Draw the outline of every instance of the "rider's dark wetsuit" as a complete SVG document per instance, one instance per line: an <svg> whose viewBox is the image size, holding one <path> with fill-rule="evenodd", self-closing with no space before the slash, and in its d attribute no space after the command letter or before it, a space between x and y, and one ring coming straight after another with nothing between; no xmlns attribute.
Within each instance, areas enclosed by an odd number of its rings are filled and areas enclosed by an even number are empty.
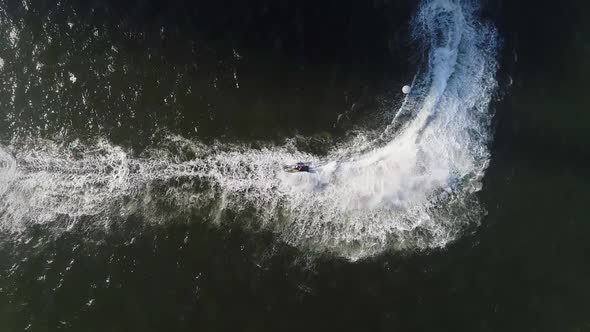
<svg viewBox="0 0 590 332"><path fill-rule="evenodd" d="M310 172L310 167L307 165L302 164L298 164L296 167L297 171L302 172Z"/></svg>

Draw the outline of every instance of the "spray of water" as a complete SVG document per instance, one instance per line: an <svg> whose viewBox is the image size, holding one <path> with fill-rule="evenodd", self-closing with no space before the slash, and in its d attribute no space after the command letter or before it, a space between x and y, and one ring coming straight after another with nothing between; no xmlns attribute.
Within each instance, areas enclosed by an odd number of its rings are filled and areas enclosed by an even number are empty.
<svg viewBox="0 0 590 332"><path fill-rule="evenodd" d="M477 7L469 0L424 0L412 23L414 37L423 47L427 60L415 79L412 89L392 123L377 141L358 139L334 148L324 159L298 151L293 144L255 149L241 145L216 144L208 146L170 135L165 143L137 157L101 139L91 146L76 142L22 141L0 149L0 226L4 231L19 232L34 224L51 224L58 220L87 223L93 227L108 223L114 218L137 214L153 222L164 222L170 218L198 214L214 222L224 219L230 213L236 221L253 220L259 225L274 232L285 242L311 252L327 252L354 260L392 249L421 249L441 247L456 238L467 226L479 221L482 214L475 197L490 156L487 147L491 136L489 102L496 84L496 36L494 28L481 22L476 17ZM291 174L282 171L282 166L301 160L310 161L317 166L315 172Z"/></svg>

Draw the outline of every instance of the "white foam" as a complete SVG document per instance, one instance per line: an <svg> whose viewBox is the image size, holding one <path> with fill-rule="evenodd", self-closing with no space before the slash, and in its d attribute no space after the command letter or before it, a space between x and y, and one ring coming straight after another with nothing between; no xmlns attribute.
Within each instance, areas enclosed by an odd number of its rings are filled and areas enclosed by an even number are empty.
<svg viewBox="0 0 590 332"><path fill-rule="evenodd" d="M9 186L13 180L15 175L16 169L16 163L14 158L0 148L0 198L7 191Z"/></svg>
<svg viewBox="0 0 590 332"><path fill-rule="evenodd" d="M291 142L281 146L255 149L242 145L217 144L208 146L171 135L164 144L139 157L101 140L94 144L39 142L18 143L0 152L0 160L8 160L12 166L0 169L1 227L13 231L22 230L32 223L50 223L62 215L92 220L91 227L109 222L111 217L138 214L153 222L164 222L171 217L188 216L197 211L214 222L221 220L228 210L240 221L251 220L274 232L287 243L314 252L328 252L354 260L391 249L417 249L441 247L456 238L466 226L479 221L478 208L473 194L477 191L489 159L487 147L491 114L488 107L496 82L496 37L494 28L476 21L474 5L469 1L441 0L424 0L412 24L414 36L427 49L428 61L412 83L413 88L392 124L378 141L367 140L362 135L345 145L337 146L323 159L298 151ZM297 161L310 161L318 166L315 173L286 174L280 167Z"/></svg>

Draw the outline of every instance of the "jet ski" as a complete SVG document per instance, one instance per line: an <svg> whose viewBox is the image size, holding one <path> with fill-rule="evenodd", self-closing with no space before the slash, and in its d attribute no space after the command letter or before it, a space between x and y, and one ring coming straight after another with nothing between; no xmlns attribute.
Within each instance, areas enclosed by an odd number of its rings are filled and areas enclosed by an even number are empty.
<svg viewBox="0 0 590 332"><path fill-rule="evenodd" d="M293 165L287 165L283 167L284 171L290 173L297 173L304 172L311 173L313 172L313 168L311 164L312 163L299 162Z"/></svg>

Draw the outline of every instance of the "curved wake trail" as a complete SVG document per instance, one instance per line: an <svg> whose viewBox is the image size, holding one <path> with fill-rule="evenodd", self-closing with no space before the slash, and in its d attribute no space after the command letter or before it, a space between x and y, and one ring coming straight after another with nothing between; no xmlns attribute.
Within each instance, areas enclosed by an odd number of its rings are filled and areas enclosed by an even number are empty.
<svg viewBox="0 0 590 332"><path fill-rule="evenodd" d="M415 79L413 91L382 138L387 143L355 141L336 148L323 159L297 151L291 144L263 149L254 149L239 145L205 145L170 136L166 144L136 157L102 140L90 147L79 143L31 142L0 149L0 227L10 231L20 231L32 224L51 224L66 218L70 223L86 222L93 226L107 224L114 218L140 214L143 218L156 222L197 213L213 221L221 220L228 210L239 220L253 220L274 232L285 242L312 252L327 252L354 260L392 249L420 249L442 247L459 236L466 227L480 221L482 211L474 194L480 189L481 180L490 158L487 146L491 138L489 101L496 86L496 33L493 27L478 21L476 3L466 0L424 0L412 23L413 33L428 55L427 62ZM302 160L320 165L315 173L283 173L280 166Z"/></svg>

